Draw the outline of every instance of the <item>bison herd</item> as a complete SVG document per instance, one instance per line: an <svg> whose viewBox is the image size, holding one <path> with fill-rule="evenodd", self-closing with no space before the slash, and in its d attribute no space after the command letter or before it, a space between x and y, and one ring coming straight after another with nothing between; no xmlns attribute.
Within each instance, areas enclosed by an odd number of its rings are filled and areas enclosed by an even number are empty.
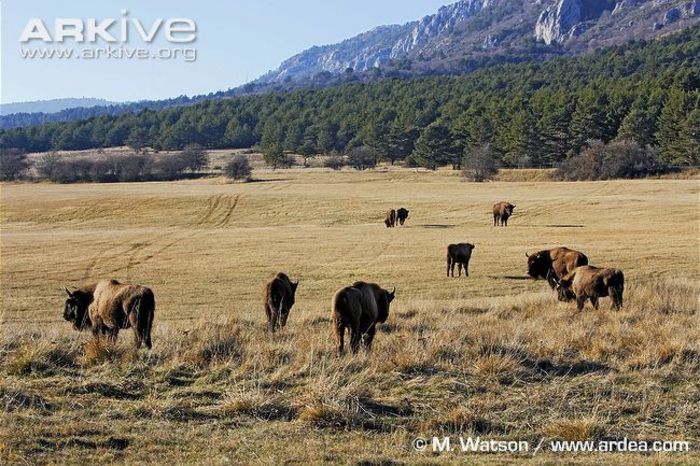
<svg viewBox="0 0 700 466"><path fill-rule="evenodd" d="M104 280L97 283L73 290L65 289L68 296L65 302L64 319L72 323L74 328L80 331L90 329L95 337L105 337L115 342L120 329L133 328L136 349L144 344L151 349L151 332L155 310L155 299L151 289L140 285L123 284L115 280ZM613 310L621 309L623 303L624 277L622 270L611 268L600 268L589 265L588 257L581 252L564 247L557 247L527 255L527 274L534 279L545 279L556 293L559 301L569 302L575 300L578 311L582 311L587 300L598 310L600 297L611 297ZM344 352L346 330L349 334L351 352L356 353L362 346L370 350L376 331L376 325L387 321L391 302L395 299L395 288L389 291L374 283L358 281L337 291L332 300L331 323L338 353ZM273 333L286 325L291 310L295 303L295 295L300 281L293 282L286 273L279 272L265 287L264 305L269 331ZM470 259L475 246L469 243L458 243L447 246L447 276L453 276L456 264L459 277L464 269L465 277L469 277L468 268ZM507 202L499 202L493 206L494 225L506 226L515 206ZM390 228L405 224L409 210L401 209L387 211L385 225Z"/></svg>

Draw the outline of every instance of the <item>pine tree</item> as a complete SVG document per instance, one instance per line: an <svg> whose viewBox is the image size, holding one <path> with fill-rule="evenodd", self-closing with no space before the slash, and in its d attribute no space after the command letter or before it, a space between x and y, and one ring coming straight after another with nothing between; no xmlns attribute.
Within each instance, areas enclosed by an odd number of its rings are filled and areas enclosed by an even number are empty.
<svg viewBox="0 0 700 466"><path fill-rule="evenodd" d="M684 91L677 89L671 89L665 104L658 119L658 129L656 135L656 139L659 145L659 155L661 160L666 163L673 165L677 165L684 164L688 159L687 154L685 154L684 145L679 136L681 126L685 124L689 108L689 99L687 95Z"/></svg>
<svg viewBox="0 0 700 466"><path fill-rule="evenodd" d="M656 131L656 117L649 105L648 100L644 95L640 95L634 102L626 116L623 119L618 131L616 138L618 140L628 140L637 142L642 148L654 144L655 140L654 135Z"/></svg>
<svg viewBox="0 0 700 466"><path fill-rule="evenodd" d="M450 164L457 166L461 165L461 161L455 165L455 158L459 158L461 154L456 149L454 143L452 134L449 127L439 122L434 122L425 128L416 142L414 150L411 156L414 161L420 166L436 170L438 167Z"/></svg>

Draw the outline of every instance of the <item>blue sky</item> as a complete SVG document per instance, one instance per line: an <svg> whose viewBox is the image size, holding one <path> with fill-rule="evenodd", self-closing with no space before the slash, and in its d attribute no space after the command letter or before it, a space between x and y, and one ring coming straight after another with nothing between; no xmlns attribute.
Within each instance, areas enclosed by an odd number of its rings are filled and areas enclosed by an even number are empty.
<svg viewBox="0 0 700 466"><path fill-rule="evenodd" d="M118 101L163 98L204 93L235 87L278 66L282 60L311 46L334 43L382 24L401 24L435 12L441 6L454 0L256 0L215 1L211 0L117 0L4 0L0 3L1 29L0 101L4 103L66 97L95 97ZM21 48L52 48L58 46L82 49L85 44L76 44L69 38L64 44L44 43L35 40L25 44L20 43L20 36L30 18L42 18L52 35L55 18L95 18L100 21L110 17L121 21L123 9L129 11L126 17L138 20L148 29L157 18L190 18L197 23L197 40L191 44L168 44L160 33L153 45L131 40L125 46L146 46L150 50L161 47L194 47L197 51L197 61L188 63L181 59L170 60L106 59L95 60L22 58ZM92 45L103 48L109 44L97 43ZM119 33L118 23L110 32Z"/></svg>

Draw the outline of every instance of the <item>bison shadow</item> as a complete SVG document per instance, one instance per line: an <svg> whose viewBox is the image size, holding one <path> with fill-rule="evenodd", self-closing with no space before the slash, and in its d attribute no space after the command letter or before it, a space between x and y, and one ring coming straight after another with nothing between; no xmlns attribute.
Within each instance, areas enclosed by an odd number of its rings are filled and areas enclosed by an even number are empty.
<svg viewBox="0 0 700 466"><path fill-rule="evenodd" d="M487 278L496 279L517 280L532 280L532 277L525 275L521 276L509 275L499 276L491 275Z"/></svg>
<svg viewBox="0 0 700 466"><path fill-rule="evenodd" d="M528 360L524 361L524 365L536 371L540 374L545 376L572 377L599 372L607 373L611 370L608 366L600 363L589 361L578 361L571 363L561 363L557 364L552 362L548 359L539 359L535 360Z"/></svg>
<svg viewBox="0 0 700 466"><path fill-rule="evenodd" d="M424 224L422 225L417 225L417 226L425 228L446 229L450 228L454 228L457 226L453 224Z"/></svg>
<svg viewBox="0 0 700 466"><path fill-rule="evenodd" d="M584 225L574 224L549 224L545 225L541 225L544 227L559 228L582 228L586 227Z"/></svg>

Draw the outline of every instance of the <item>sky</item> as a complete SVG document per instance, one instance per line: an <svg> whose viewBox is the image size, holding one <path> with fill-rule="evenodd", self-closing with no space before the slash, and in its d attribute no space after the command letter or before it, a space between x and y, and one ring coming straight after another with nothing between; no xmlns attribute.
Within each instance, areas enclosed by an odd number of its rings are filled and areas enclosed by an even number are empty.
<svg viewBox="0 0 700 466"><path fill-rule="evenodd" d="M279 65L283 60L311 46L335 43L380 25L405 23L435 12L440 6L453 0L186 0L1 0L0 5L0 103L71 97L91 97L119 101L130 101L202 94L235 87L256 78ZM124 43L109 43L101 39L91 43L68 37L60 44L54 27L56 19L79 19L84 28L93 17L98 23L113 17L117 21L107 31L119 41L122 21L127 20L129 39ZM144 48L150 54L196 54L196 60L187 62L182 56L173 59L101 58L94 59L26 57L26 53L36 53L54 49L72 49L74 54L84 53L83 49L105 49L110 47L130 50ZM196 23L196 39L189 43L170 43L165 36L167 20L172 18L188 18ZM51 41L36 38L19 42L30 21L42 20ZM159 18L164 19L152 42L145 42L139 35L139 24L147 33ZM185 38L186 33L173 33L174 38ZM34 35L43 35L43 31L33 28Z"/></svg>

